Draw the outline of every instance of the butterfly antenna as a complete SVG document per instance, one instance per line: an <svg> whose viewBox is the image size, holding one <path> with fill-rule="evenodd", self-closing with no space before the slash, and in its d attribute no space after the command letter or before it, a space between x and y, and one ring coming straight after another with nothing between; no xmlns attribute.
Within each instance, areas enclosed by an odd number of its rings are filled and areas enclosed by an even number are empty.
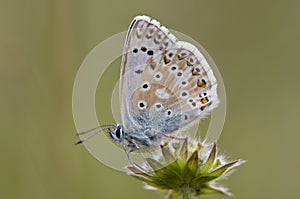
<svg viewBox="0 0 300 199"><path fill-rule="evenodd" d="M98 126L94 128L84 131L77 133L75 134L78 135L83 135L87 133L91 132L95 130L100 129L100 131L103 130L107 130L105 129L115 126L113 125L102 125Z"/></svg>
<svg viewBox="0 0 300 199"><path fill-rule="evenodd" d="M95 136L97 134L101 132L101 130L104 130L102 129L98 131L97 131L90 135L89 135L86 137L82 139L81 139L73 144L77 145L80 144Z"/></svg>
<svg viewBox="0 0 300 199"><path fill-rule="evenodd" d="M93 137L97 134L104 130L111 130L109 129L115 125L102 125L91 129L89 129L89 130L77 133L77 135L81 135L91 132L95 130L99 130L95 132L82 139L81 139L73 144L77 145L80 144Z"/></svg>

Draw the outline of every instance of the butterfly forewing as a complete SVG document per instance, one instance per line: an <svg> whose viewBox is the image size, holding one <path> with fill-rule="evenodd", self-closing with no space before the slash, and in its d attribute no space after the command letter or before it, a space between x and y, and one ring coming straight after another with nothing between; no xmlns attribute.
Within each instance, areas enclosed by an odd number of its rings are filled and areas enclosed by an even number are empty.
<svg viewBox="0 0 300 199"><path fill-rule="evenodd" d="M148 63L153 62L152 58L155 57L159 59L161 52L171 47L175 44L176 40L175 36L167 36L171 35L166 28L160 25L157 21L145 16L137 16L133 21L130 26L125 43L122 64L121 68L120 83L121 112L123 123L125 127L130 125L135 122L132 118L129 107L130 98L133 92L136 90L141 78Z"/></svg>

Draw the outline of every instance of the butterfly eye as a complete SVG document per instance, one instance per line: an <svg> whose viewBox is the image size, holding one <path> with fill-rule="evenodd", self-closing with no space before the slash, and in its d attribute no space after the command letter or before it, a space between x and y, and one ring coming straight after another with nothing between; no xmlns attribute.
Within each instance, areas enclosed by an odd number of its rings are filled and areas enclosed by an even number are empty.
<svg viewBox="0 0 300 199"><path fill-rule="evenodd" d="M116 132L115 133L115 134L118 139L122 139L120 138L123 137L123 132L122 128L117 128Z"/></svg>
<svg viewBox="0 0 300 199"><path fill-rule="evenodd" d="M121 125L117 125L115 129L112 131L109 129L108 129L109 131L109 133L110 137L114 140L112 141L119 142L123 139L124 135L124 133L123 129Z"/></svg>

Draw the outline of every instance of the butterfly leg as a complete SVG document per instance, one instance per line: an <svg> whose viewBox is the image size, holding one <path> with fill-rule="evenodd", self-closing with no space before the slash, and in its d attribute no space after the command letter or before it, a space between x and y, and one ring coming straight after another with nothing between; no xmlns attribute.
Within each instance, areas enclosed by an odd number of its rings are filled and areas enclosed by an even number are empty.
<svg viewBox="0 0 300 199"><path fill-rule="evenodd" d="M132 159L130 155L133 151L137 151L137 152L141 157L142 158L144 163L145 163L150 167L148 168L152 168L148 163L147 159L141 149L138 145L133 139L131 144L134 144L135 147L133 149L132 145L124 145L123 148L127 156L128 160L131 165L136 165L136 164L133 159Z"/></svg>
<svg viewBox="0 0 300 199"><path fill-rule="evenodd" d="M144 155L144 154L141 150L141 149L135 141L136 140L132 140L132 141L135 146L135 148L138 152L138 153L141 157L145 163L147 163L146 158ZM149 164L148 166L150 166Z"/></svg>
<svg viewBox="0 0 300 199"><path fill-rule="evenodd" d="M133 142L135 141L133 139L131 144L125 144L123 147L124 150L127 156L128 160L131 165L135 163L134 162L130 156L130 155L133 151L137 150L140 155L141 153L142 158L144 159L144 158L141 151L140 152L140 147L136 144L138 143ZM135 146L133 147L132 148L132 143Z"/></svg>
<svg viewBox="0 0 300 199"><path fill-rule="evenodd" d="M129 146L125 144L123 147L124 150L127 156L128 160L131 165L134 163L131 158L130 155L131 151L132 153L132 148L128 147Z"/></svg>

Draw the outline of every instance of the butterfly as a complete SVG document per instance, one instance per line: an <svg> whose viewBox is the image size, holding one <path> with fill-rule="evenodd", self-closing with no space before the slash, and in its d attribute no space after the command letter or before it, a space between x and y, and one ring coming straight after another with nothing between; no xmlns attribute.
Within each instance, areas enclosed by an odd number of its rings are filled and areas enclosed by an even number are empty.
<svg viewBox="0 0 300 199"><path fill-rule="evenodd" d="M219 102L217 92L217 82L212 69L200 51L193 45L187 42L180 41L164 26L157 21L147 16L137 16L133 20L129 28L124 47L120 75L120 93L119 91L122 123L114 125L105 125L80 133L83 134L90 132L96 129L105 130L114 143L123 145L125 151L133 151L137 149L160 145L163 138L172 136L183 128L187 127L205 117L217 107ZM90 136L75 143L77 144L81 143L90 137Z"/></svg>

